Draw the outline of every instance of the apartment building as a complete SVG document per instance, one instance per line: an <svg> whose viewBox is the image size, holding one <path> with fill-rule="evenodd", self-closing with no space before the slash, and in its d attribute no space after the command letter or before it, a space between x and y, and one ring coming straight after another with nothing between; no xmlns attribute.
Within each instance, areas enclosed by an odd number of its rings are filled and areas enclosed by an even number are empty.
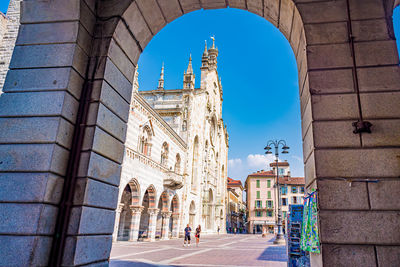
<svg viewBox="0 0 400 267"><path fill-rule="evenodd" d="M282 210L284 230L286 227L288 208L290 204L302 204L304 197L304 186L305 182L304 177L291 177L289 162L285 161L283 162L278 162L278 169L275 162L270 164L271 170L266 171L262 170L248 175L245 185L245 189L247 194L248 228L249 233L254 233L263 234L276 232L277 228L277 224L278 206L276 205L278 198L276 187L276 173L278 170L279 178L279 187L281 191L280 201Z"/></svg>

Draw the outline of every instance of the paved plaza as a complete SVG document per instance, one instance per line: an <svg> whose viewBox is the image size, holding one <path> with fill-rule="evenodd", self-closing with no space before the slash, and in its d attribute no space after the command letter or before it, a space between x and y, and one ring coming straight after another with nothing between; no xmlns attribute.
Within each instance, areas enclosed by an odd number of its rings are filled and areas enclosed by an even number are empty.
<svg viewBox="0 0 400 267"><path fill-rule="evenodd" d="M129 242L118 242L113 244L111 255L110 266L141 266L145 267L158 266L222 266L229 267L238 266L287 266L287 262L286 247L272 244L273 234L262 239L261 235L230 235L218 235L202 236L200 245L197 247L193 244L189 247L182 247L183 239L168 240L155 242L139 242L135 243Z"/></svg>

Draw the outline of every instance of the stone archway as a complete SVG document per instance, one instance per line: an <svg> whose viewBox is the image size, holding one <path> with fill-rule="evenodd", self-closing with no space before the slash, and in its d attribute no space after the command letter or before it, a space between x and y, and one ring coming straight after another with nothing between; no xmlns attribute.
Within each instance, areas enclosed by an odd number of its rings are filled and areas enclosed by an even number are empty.
<svg viewBox="0 0 400 267"><path fill-rule="evenodd" d="M144 240L150 241L154 241L156 236L156 231L157 215L159 210L156 207L156 193L155 189L153 185L152 185L147 188L143 197L142 204L143 208L141 212L140 220L139 225L139 239Z"/></svg>
<svg viewBox="0 0 400 267"><path fill-rule="evenodd" d="M322 257L313 256L313 264L335 263L337 258L345 265L354 265L360 257L374 265L378 262L382 265L400 250L398 201L391 199L399 193L400 184L397 180L399 175L400 117L398 106L400 96L398 56L391 23L394 0L328 0L324 1L280 0L259 1L241 0L214 1L208 0L136 0L116 0L104 1L66 0L39 1L33 0L22 2L21 28L0 102L1 132L0 158L4 159L0 165L5 191L1 206L11 224L3 224L0 244L13 244L0 250L2 260L10 265L79 265L107 261L110 251L118 188L134 69L138 57L152 37L168 23L186 13L203 8L240 8L262 16L280 29L292 46L298 65L305 169L307 189L318 188L319 211ZM372 122L372 133L354 133L352 123L363 119ZM18 191L20 180L32 186L29 196ZM89 257L81 248L89 243L94 245ZM94 225L89 223L99 217L103 218L102 223ZM47 192L61 192L49 198ZM46 222L45 226L38 223L32 225L31 221ZM107 200L100 192L109 192ZM348 257L347 250L356 256ZM28 220L18 217L22 213Z"/></svg>
<svg viewBox="0 0 400 267"><path fill-rule="evenodd" d="M125 187L123 192L119 203L117 209L115 221L115 227L113 237L113 241L122 240L136 241L138 237L138 226L140 217L140 213L143 208L142 206L139 206L140 198L140 189L139 184L136 179L132 179Z"/></svg>
<svg viewBox="0 0 400 267"><path fill-rule="evenodd" d="M127 185L124 189L122 195L119 208L121 209L119 219L117 235L117 240L127 240L129 239L129 235L130 223L132 219L132 214L130 208L132 201L132 193L131 189L129 185Z"/></svg>
<svg viewBox="0 0 400 267"><path fill-rule="evenodd" d="M178 195L175 194L171 202L170 209L171 215L169 225L169 231L170 237L174 238L178 238L179 236L179 228L180 224L179 217L180 217L179 210L179 199Z"/></svg>
<svg viewBox="0 0 400 267"><path fill-rule="evenodd" d="M169 222L171 214L169 211L169 198L168 194L165 190L161 195L158 203L158 207L156 233L156 237L160 239L168 239L168 232Z"/></svg>

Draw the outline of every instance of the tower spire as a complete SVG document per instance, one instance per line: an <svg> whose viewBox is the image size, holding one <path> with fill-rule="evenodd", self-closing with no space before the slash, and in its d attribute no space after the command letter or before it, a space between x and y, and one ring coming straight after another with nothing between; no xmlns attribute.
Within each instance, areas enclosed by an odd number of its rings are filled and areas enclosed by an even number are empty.
<svg viewBox="0 0 400 267"><path fill-rule="evenodd" d="M217 62L218 52L218 48L215 47L215 38L213 35L211 38L213 42L212 46L209 50L208 48L209 62L209 69L212 70L217 68Z"/></svg>
<svg viewBox="0 0 400 267"><path fill-rule="evenodd" d="M190 53L189 62L187 69L184 73L183 86L184 89L194 89L195 81L195 76L193 71L192 62L192 57Z"/></svg>
<svg viewBox="0 0 400 267"><path fill-rule="evenodd" d="M158 83L158 88L159 90L163 90L164 88L164 63L163 61L162 66L160 76Z"/></svg>
<svg viewBox="0 0 400 267"><path fill-rule="evenodd" d="M208 53L207 49L208 49L207 45L207 41L205 39L205 46L203 54L203 57L208 57Z"/></svg>
<svg viewBox="0 0 400 267"><path fill-rule="evenodd" d="M211 48L214 49L215 49L215 36L211 36L211 38L213 42L213 44Z"/></svg>
<svg viewBox="0 0 400 267"><path fill-rule="evenodd" d="M186 74L192 74L193 72L192 61L192 57L190 53L189 63L186 71Z"/></svg>
<svg viewBox="0 0 400 267"><path fill-rule="evenodd" d="M208 62L209 58L208 51L207 42L205 39L205 46L204 51L202 57L202 65L200 69L203 71L203 70L207 70L208 68Z"/></svg>

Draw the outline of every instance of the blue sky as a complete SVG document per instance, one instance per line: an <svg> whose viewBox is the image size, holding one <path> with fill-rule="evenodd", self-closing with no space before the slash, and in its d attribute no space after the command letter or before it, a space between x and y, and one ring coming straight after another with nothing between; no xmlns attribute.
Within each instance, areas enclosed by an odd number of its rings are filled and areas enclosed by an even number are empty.
<svg viewBox="0 0 400 267"><path fill-rule="evenodd" d="M263 149L269 139L285 139L291 148L290 153L282 158L289 160L293 176L302 176L303 172L299 98L296 63L291 47L283 35L270 23L258 16L245 11L234 9L223 9L219 10L203 10L190 13L181 17L164 27L152 40L144 51L139 61L139 76L140 90L150 90L156 87L162 62L165 62L165 89L182 88L183 73L187 66L190 52L193 58L193 65L196 75L196 87L199 87L201 57L204 47L204 39L211 43L210 36L215 36L220 53L218 59L218 72L222 79L224 97L223 116L230 136L229 163L228 173L230 177L244 181L248 173L262 169L268 169L267 165L273 157L265 157ZM396 8L394 18L396 36L400 36L400 8ZM0 11L6 12L8 1L2 0L0 4Z"/></svg>
<svg viewBox="0 0 400 267"><path fill-rule="evenodd" d="M199 87L201 58L204 48L204 40L211 44L210 36L215 36L217 46L219 50L218 65L218 72L222 80L224 101L223 106L223 118L226 124L230 137L228 175L233 178L244 180L250 172L262 169L270 169L267 166L273 157L265 157L263 149L269 139L285 139L290 147L290 154L283 158L288 160L292 167L292 175L303 176L303 171L299 98L297 80L297 69L294 55L289 44L283 35L270 23L258 16L245 11L234 9L223 9L219 10L204 10L193 12L181 17L169 24L156 35L145 49L139 61L139 90L147 90L156 88L162 62L165 64L165 89L182 88L183 73L187 66L190 52L192 56L196 78L196 87Z"/></svg>

